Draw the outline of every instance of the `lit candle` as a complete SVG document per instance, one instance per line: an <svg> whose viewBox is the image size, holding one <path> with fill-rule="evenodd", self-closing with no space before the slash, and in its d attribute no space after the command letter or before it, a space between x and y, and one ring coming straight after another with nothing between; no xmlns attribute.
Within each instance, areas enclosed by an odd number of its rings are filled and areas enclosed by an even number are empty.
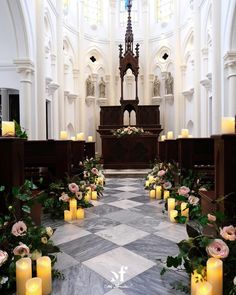
<svg viewBox="0 0 236 295"><path fill-rule="evenodd" d="M178 135L178 138L182 138L182 135Z"/></svg>
<svg viewBox="0 0 236 295"><path fill-rule="evenodd" d="M193 138L193 135L189 134L188 137L189 138Z"/></svg>
<svg viewBox="0 0 236 295"><path fill-rule="evenodd" d="M64 210L64 220L67 221L71 221L72 219L72 212L68 210Z"/></svg>
<svg viewBox="0 0 236 295"><path fill-rule="evenodd" d="M76 136L72 136L71 139L73 141L75 141L76 138L74 137Z"/></svg>
<svg viewBox="0 0 236 295"><path fill-rule="evenodd" d="M173 139L173 131L168 131L167 134L167 139Z"/></svg>
<svg viewBox="0 0 236 295"><path fill-rule="evenodd" d="M48 295L51 293L52 289L52 285L51 266L51 259L47 256L43 256L39 258L38 257L36 265L37 273L37 277L41 278L42 280L42 294L44 295Z"/></svg>
<svg viewBox="0 0 236 295"><path fill-rule="evenodd" d="M173 198L168 198L168 204L167 202L168 206L168 212L169 214L170 210L174 210L175 208L175 199Z"/></svg>
<svg viewBox="0 0 236 295"><path fill-rule="evenodd" d="M165 201L168 197L169 199L170 193L168 190L164 190L164 199Z"/></svg>
<svg viewBox="0 0 236 295"><path fill-rule="evenodd" d="M189 132L189 130L187 129L183 129L182 128L181 133L182 138L188 138Z"/></svg>
<svg viewBox="0 0 236 295"><path fill-rule="evenodd" d="M212 293L215 295L222 295L223 293L223 264L222 260L215 258L209 258L207 262L207 280L212 286Z"/></svg>
<svg viewBox="0 0 236 295"><path fill-rule="evenodd" d="M93 137L92 136L88 136L88 142L93 142Z"/></svg>
<svg viewBox="0 0 236 295"><path fill-rule="evenodd" d="M78 141L83 140L82 135L82 133L77 133L76 136L76 140L80 140Z"/></svg>
<svg viewBox="0 0 236 295"><path fill-rule="evenodd" d="M26 283L26 295L42 295L42 279L37 277L35 278L29 279Z"/></svg>
<svg viewBox="0 0 236 295"><path fill-rule="evenodd" d="M187 217L188 219L189 215L189 208L187 208L188 203L184 202L182 202L181 205L181 215Z"/></svg>
<svg viewBox="0 0 236 295"><path fill-rule="evenodd" d="M77 219L84 219L85 213L83 208L78 208L77 211Z"/></svg>
<svg viewBox="0 0 236 295"><path fill-rule="evenodd" d="M88 194L87 192L84 198L85 201L88 202L91 200L91 193L89 192Z"/></svg>
<svg viewBox="0 0 236 295"><path fill-rule="evenodd" d="M4 137L11 136L15 136L15 124L14 122L6 121L2 121L2 136Z"/></svg>
<svg viewBox="0 0 236 295"><path fill-rule="evenodd" d="M162 187L160 186L156 186L156 199L161 199L162 195Z"/></svg>
<svg viewBox="0 0 236 295"><path fill-rule="evenodd" d="M26 291L26 281L32 278L32 262L30 258L22 258L17 261L16 262L16 294L19 295L25 295Z"/></svg>
<svg viewBox="0 0 236 295"><path fill-rule="evenodd" d="M60 131L60 139L63 140L67 140L68 136L66 131Z"/></svg>
<svg viewBox="0 0 236 295"><path fill-rule="evenodd" d="M196 295L197 287L200 282L204 282L205 281L201 274L196 271L198 270L194 270L194 271L191 275L191 295Z"/></svg>
<svg viewBox="0 0 236 295"><path fill-rule="evenodd" d="M165 141L166 137L165 135L161 135L161 141Z"/></svg>
<svg viewBox="0 0 236 295"><path fill-rule="evenodd" d="M217 294L212 292L212 287L210 283L208 282L202 282L204 283L199 283L196 288L196 295L215 295Z"/></svg>
<svg viewBox="0 0 236 295"><path fill-rule="evenodd" d="M69 207L72 214L72 218L73 220L76 219L77 204L77 200L75 198L71 198L73 199L70 199L69 203Z"/></svg>
<svg viewBox="0 0 236 295"><path fill-rule="evenodd" d="M148 187L150 183L148 179L145 183L145 186Z"/></svg>
<svg viewBox="0 0 236 295"><path fill-rule="evenodd" d="M156 194L155 190L150 190L149 193L150 198L152 198L152 199L156 197L156 196L155 192Z"/></svg>
<svg viewBox="0 0 236 295"><path fill-rule="evenodd" d="M178 211L176 210L170 210L169 213L169 217L171 222L174 223L176 222L175 217L177 217L178 213Z"/></svg>
<svg viewBox="0 0 236 295"><path fill-rule="evenodd" d="M91 198L93 200L97 200L97 191L92 191Z"/></svg>
<svg viewBox="0 0 236 295"><path fill-rule="evenodd" d="M223 134L226 133L235 133L235 118L233 117L223 117L221 123L221 131Z"/></svg>

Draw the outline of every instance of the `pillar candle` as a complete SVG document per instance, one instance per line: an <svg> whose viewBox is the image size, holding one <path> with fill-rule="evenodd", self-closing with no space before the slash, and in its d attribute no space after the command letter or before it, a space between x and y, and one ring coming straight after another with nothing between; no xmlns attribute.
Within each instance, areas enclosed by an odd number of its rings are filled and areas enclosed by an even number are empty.
<svg viewBox="0 0 236 295"><path fill-rule="evenodd" d="M87 193L86 194L84 198L85 201L88 202L91 200L91 193L89 192Z"/></svg>
<svg viewBox="0 0 236 295"><path fill-rule="evenodd" d="M196 295L216 295L216 294L212 292L212 287L210 283L208 282L202 282L204 283L199 283L196 287Z"/></svg>
<svg viewBox="0 0 236 295"><path fill-rule="evenodd" d="M91 198L93 200L97 200L97 191L92 191Z"/></svg>
<svg viewBox="0 0 236 295"><path fill-rule="evenodd" d="M66 131L60 131L60 139L63 140L67 140L68 136Z"/></svg>
<svg viewBox="0 0 236 295"><path fill-rule="evenodd" d="M150 183L148 179L145 183L145 186L148 187Z"/></svg>
<svg viewBox="0 0 236 295"><path fill-rule="evenodd" d="M6 121L2 121L2 136L4 137L11 136L15 136L15 124L14 122Z"/></svg>
<svg viewBox="0 0 236 295"><path fill-rule="evenodd" d="M71 139L73 141L75 141L76 138L74 137L76 136L72 136Z"/></svg>
<svg viewBox="0 0 236 295"><path fill-rule="evenodd" d="M68 210L64 210L64 220L67 221L71 221L72 219L72 212Z"/></svg>
<svg viewBox="0 0 236 295"><path fill-rule="evenodd" d="M166 137L165 135L161 135L161 141L165 141Z"/></svg>
<svg viewBox="0 0 236 295"><path fill-rule="evenodd" d="M160 186L156 186L156 199L161 199L162 195L162 187Z"/></svg>
<svg viewBox="0 0 236 295"><path fill-rule="evenodd" d="M85 213L83 208L78 208L77 211L77 219L84 219Z"/></svg>
<svg viewBox="0 0 236 295"><path fill-rule="evenodd" d="M51 259L47 256L43 256L39 258L38 257L36 265L37 273L37 277L41 278L42 280L42 294L44 295L48 295L51 293L52 289L52 285L51 266Z"/></svg>
<svg viewBox="0 0 236 295"><path fill-rule="evenodd" d="M186 208L188 204L186 202L182 202L181 205L181 215L187 217L188 219L189 215L189 208Z"/></svg>
<svg viewBox="0 0 236 295"><path fill-rule="evenodd" d="M29 279L26 283L26 295L42 295L42 279L37 277L35 278Z"/></svg>
<svg viewBox="0 0 236 295"><path fill-rule="evenodd" d="M77 204L77 200L74 198L72 198L69 202L69 206L72 216L73 221L75 219L76 219Z"/></svg>
<svg viewBox="0 0 236 295"><path fill-rule="evenodd" d="M173 139L173 131L168 131L167 134L167 139Z"/></svg>
<svg viewBox="0 0 236 295"><path fill-rule="evenodd" d="M93 142L93 137L92 136L88 136L88 142Z"/></svg>
<svg viewBox="0 0 236 295"><path fill-rule="evenodd" d="M168 190L164 190L164 199L165 201L168 197L169 199L170 193Z"/></svg>
<svg viewBox="0 0 236 295"><path fill-rule="evenodd" d="M201 274L198 273L197 270L193 270L195 271L191 274L191 295L196 295L197 287L199 283L204 281L204 280Z"/></svg>
<svg viewBox="0 0 236 295"><path fill-rule="evenodd" d="M187 129L183 129L182 128L181 133L182 138L188 138L189 132L189 130Z"/></svg>
<svg viewBox="0 0 236 295"><path fill-rule="evenodd" d="M175 199L173 198L168 198L168 212L169 214L170 210L174 210L175 208Z"/></svg>
<svg viewBox="0 0 236 295"><path fill-rule="evenodd" d="M82 133L77 133L76 136L76 140L83 140L81 134Z"/></svg>
<svg viewBox="0 0 236 295"><path fill-rule="evenodd" d="M223 264L222 260L215 258L209 258L207 262L207 280L212 286L212 291L213 295L222 295L223 293Z"/></svg>
<svg viewBox="0 0 236 295"><path fill-rule="evenodd" d="M155 190L150 190L149 193L150 198L154 199L156 197Z"/></svg>
<svg viewBox="0 0 236 295"><path fill-rule="evenodd" d="M182 135L178 135L178 138L182 138Z"/></svg>
<svg viewBox="0 0 236 295"><path fill-rule="evenodd" d="M175 217L179 216L178 215L178 211L176 210L170 210L169 213L169 217L171 222L174 223L176 222Z"/></svg>
<svg viewBox="0 0 236 295"><path fill-rule="evenodd" d="M221 133L235 133L235 118L233 117L223 117L221 123Z"/></svg>
<svg viewBox="0 0 236 295"><path fill-rule="evenodd" d="M16 262L16 294L19 295L25 295L26 291L26 281L32 278L32 262L30 258L22 258L17 261Z"/></svg>

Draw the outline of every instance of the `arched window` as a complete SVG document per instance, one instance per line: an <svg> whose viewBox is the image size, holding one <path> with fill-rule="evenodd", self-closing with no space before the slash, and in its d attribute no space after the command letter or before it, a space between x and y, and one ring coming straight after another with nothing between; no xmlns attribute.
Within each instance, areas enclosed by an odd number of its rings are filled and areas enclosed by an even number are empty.
<svg viewBox="0 0 236 295"><path fill-rule="evenodd" d="M158 22L167 23L171 18L173 14L173 0L156 0L157 10L157 20Z"/></svg>
<svg viewBox="0 0 236 295"><path fill-rule="evenodd" d="M126 26L127 22L127 9L125 5L126 1L122 0L120 0L119 6L120 12L120 25L122 26ZM138 23L138 7L137 0L133 0L132 3L131 16L132 20L132 24L134 24Z"/></svg>
<svg viewBox="0 0 236 295"><path fill-rule="evenodd" d="M87 21L89 25L94 26L94 25L96 26L101 23L102 16L101 15L101 8L102 4L100 3L103 1L99 0L87 0L85 1L84 12L85 18Z"/></svg>

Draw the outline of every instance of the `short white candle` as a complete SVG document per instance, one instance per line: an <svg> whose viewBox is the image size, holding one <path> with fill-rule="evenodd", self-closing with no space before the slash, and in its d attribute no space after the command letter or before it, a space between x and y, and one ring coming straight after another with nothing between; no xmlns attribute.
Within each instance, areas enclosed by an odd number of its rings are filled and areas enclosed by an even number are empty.
<svg viewBox="0 0 236 295"><path fill-rule="evenodd" d="M93 142L93 137L92 136L88 136L88 142Z"/></svg>
<svg viewBox="0 0 236 295"><path fill-rule="evenodd" d="M92 191L91 198L93 200L97 200L97 191Z"/></svg>
<svg viewBox="0 0 236 295"><path fill-rule="evenodd" d="M224 134L231 133L235 133L235 118L233 117L223 117L221 123L221 133Z"/></svg>
<svg viewBox="0 0 236 295"><path fill-rule="evenodd" d="M167 139L173 139L173 131L168 131L167 134Z"/></svg>
<svg viewBox="0 0 236 295"><path fill-rule="evenodd" d="M183 129L182 128L181 133L182 138L188 138L189 132L189 130L187 129Z"/></svg>
<svg viewBox="0 0 236 295"><path fill-rule="evenodd" d="M26 295L42 295L42 279L37 277L30 279L26 282Z"/></svg>
<svg viewBox="0 0 236 295"><path fill-rule="evenodd" d="M85 213L84 209L82 208L78 208L77 211L77 219L84 219Z"/></svg>
<svg viewBox="0 0 236 295"><path fill-rule="evenodd" d="M165 135L161 135L161 141L165 141L166 140L166 136Z"/></svg>
<svg viewBox="0 0 236 295"><path fill-rule="evenodd" d="M161 199L162 195L162 187L160 186L156 186L156 199Z"/></svg>
<svg viewBox="0 0 236 295"><path fill-rule="evenodd" d="M150 190L149 193L149 195L151 199L155 199L156 195L156 194L155 190Z"/></svg>
<svg viewBox="0 0 236 295"><path fill-rule="evenodd" d="M193 270L195 271L191 274L191 295L196 295L197 288L198 284L205 281L202 276L202 275L197 272L197 270Z"/></svg>
<svg viewBox="0 0 236 295"><path fill-rule="evenodd" d="M208 282L202 282L204 283L199 283L196 288L196 295L216 295L216 294L212 292L212 287L210 283Z"/></svg>
<svg viewBox="0 0 236 295"><path fill-rule="evenodd" d="M178 215L178 211L176 210L170 210L169 213L169 217L171 222L174 223L176 222L175 217L179 216Z"/></svg>
<svg viewBox="0 0 236 295"><path fill-rule="evenodd" d="M22 258L17 261L16 262L16 294L19 295L25 295L26 291L26 281L32 278L32 262L30 258Z"/></svg>
<svg viewBox="0 0 236 295"><path fill-rule="evenodd" d="M215 258L209 258L207 262L207 280L212 286L212 293L215 295L222 295L223 293L223 264L222 260Z"/></svg>
<svg viewBox="0 0 236 295"><path fill-rule="evenodd" d="M63 140L67 140L68 139L68 135L66 131L60 131L60 139Z"/></svg>
<svg viewBox="0 0 236 295"><path fill-rule="evenodd" d="M44 295L48 295L51 293L52 289L52 284L51 265L51 261L50 257L46 256L41 256L43 257L38 258L36 264L37 273L37 277L41 278L42 280L42 294Z"/></svg>
<svg viewBox="0 0 236 295"><path fill-rule="evenodd" d="M88 202L91 200L91 192L87 192L84 198L85 201Z"/></svg>
<svg viewBox="0 0 236 295"><path fill-rule="evenodd" d="M72 219L72 212L68 210L64 210L64 220L67 221L71 221Z"/></svg>
<svg viewBox="0 0 236 295"><path fill-rule="evenodd" d="M72 136L71 139L73 141L77 140L76 139L75 136Z"/></svg>
<svg viewBox="0 0 236 295"><path fill-rule="evenodd" d="M2 121L2 136L5 137L15 136L15 123L10 121Z"/></svg>

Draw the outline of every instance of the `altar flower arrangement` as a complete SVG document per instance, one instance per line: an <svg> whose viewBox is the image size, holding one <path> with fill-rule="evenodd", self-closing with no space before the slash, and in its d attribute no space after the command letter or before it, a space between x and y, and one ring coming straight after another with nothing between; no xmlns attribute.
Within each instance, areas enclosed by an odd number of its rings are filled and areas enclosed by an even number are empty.
<svg viewBox="0 0 236 295"><path fill-rule="evenodd" d="M167 267L173 267L185 272L190 276L195 272L199 275L201 281L206 280L205 274L207 261L210 257L221 259L223 263L223 295L235 295L236 293L236 229L234 225L230 224L224 225L222 219L222 214L217 213L215 214L209 214L206 216L202 216L198 221L198 225L195 229L195 233L189 239L183 240L177 244L179 249L179 253L176 257L168 256L166 263ZM204 234L202 228L207 225L210 226L211 234ZM189 286L182 286L183 291L189 292ZM161 274L163 274L168 270L164 267Z"/></svg>
<svg viewBox="0 0 236 295"><path fill-rule="evenodd" d="M30 182L28 181L22 187L13 187L11 191L7 192L3 186L0 187L0 197L5 199L5 210L1 210L0 217L0 293L5 292L5 290L7 295L15 291L16 269L16 261L23 257L31 257L33 274L35 275L36 271L36 259L41 256L50 256L52 263L52 273L53 277L60 277L61 273L54 269L54 265L56 261L56 255L55 253L60 251L58 247L56 247L50 239L54 232L51 227L37 226L35 225L30 216L31 208L31 195L29 194L30 188L29 189ZM16 204L23 201L24 199L24 205L18 206Z"/></svg>
<svg viewBox="0 0 236 295"><path fill-rule="evenodd" d="M126 127L121 128L114 130L112 130L112 134L118 137L129 136L138 135L146 133L148 133L144 131L143 128L128 126Z"/></svg>

